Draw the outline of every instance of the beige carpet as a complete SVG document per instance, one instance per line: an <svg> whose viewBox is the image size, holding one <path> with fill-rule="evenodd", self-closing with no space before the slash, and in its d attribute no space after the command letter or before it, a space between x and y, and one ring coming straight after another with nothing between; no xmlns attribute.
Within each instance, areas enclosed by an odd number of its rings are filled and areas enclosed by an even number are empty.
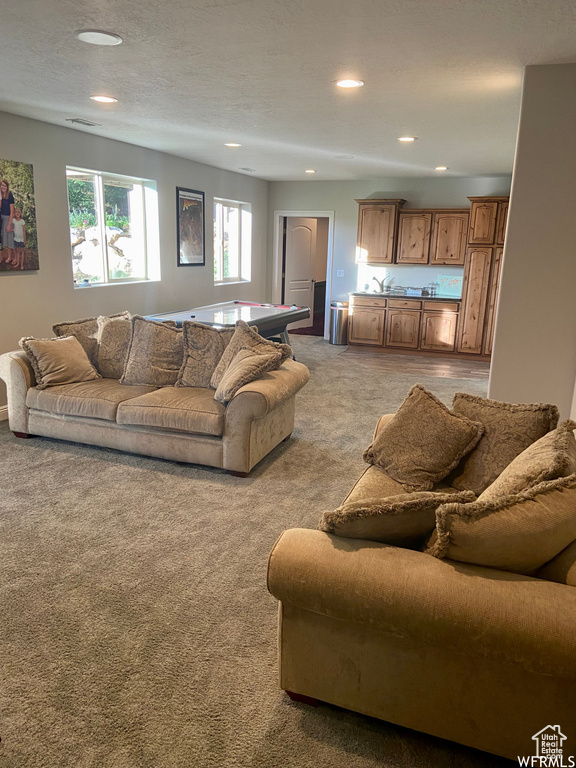
<svg viewBox="0 0 576 768"><path fill-rule="evenodd" d="M326 705L314 709L291 703L276 685L276 604L265 588L267 556L281 530L294 526L315 527L322 510L336 506L363 469L361 454L381 413L396 409L414 380L407 376L380 375L376 369L342 359L339 349L315 337L293 337L298 359L311 367L312 380L299 397L295 436L264 460L247 479L234 478L222 472L45 439L18 440L0 423L0 767L5 768L297 768L440 767L477 768L510 764L487 755ZM484 394L485 383L429 378L420 381L448 402L455 390Z"/></svg>

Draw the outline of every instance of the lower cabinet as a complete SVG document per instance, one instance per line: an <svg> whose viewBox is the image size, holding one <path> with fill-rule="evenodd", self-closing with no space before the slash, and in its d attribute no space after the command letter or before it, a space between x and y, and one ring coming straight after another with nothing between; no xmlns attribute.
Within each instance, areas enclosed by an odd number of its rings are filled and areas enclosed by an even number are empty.
<svg viewBox="0 0 576 768"><path fill-rule="evenodd" d="M448 312L424 311L422 317L422 331L420 344L420 348L424 350L439 351L453 351L455 346L458 315L456 312Z"/></svg>
<svg viewBox="0 0 576 768"><path fill-rule="evenodd" d="M385 346L418 349L421 311L416 310L394 309L388 309L387 316Z"/></svg>
<svg viewBox="0 0 576 768"><path fill-rule="evenodd" d="M461 315L458 336L457 351L469 354L482 354L483 349L482 345L488 293L489 289L492 257L492 248L470 246L468 250L464 278Z"/></svg>
<svg viewBox="0 0 576 768"><path fill-rule="evenodd" d="M385 309L375 309L355 307L349 318L348 333L348 341L353 344L379 345L383 345L384 341L385 313Z"/></svg>

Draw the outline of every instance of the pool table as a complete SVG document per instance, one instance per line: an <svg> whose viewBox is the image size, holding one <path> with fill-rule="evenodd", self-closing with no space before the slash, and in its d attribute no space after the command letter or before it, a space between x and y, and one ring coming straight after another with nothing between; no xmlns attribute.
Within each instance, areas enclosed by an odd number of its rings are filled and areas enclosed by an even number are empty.
<svg viewBox="0 0 576 768"><path fill-rule="evenodd" d="M185 310L168 312L147 316L151 319L158 320L173 320L180 328L184 320L194 320L201 323L223 327L233 327L238 320L243 320L249 324L257 326L259 332L264 338L279 337L285 343L289 343L287 329L287 324L310 318L310 308L291 305L281 305L242 301L229 301Z"/></svg>

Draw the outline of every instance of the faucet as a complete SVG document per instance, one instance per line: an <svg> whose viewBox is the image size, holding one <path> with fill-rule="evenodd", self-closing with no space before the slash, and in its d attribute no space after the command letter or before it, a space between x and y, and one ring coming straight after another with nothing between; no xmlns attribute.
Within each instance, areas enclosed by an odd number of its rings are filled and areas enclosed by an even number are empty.
<svg viewBox="0 0 576 768"><path fill-rule="evenodd" d="M385 292L385 284L388 280L388 284L386 287L390 289L394 281L394 277L389 276L380 281L375 277L371 278L378 284L380 294Z"/></svg>

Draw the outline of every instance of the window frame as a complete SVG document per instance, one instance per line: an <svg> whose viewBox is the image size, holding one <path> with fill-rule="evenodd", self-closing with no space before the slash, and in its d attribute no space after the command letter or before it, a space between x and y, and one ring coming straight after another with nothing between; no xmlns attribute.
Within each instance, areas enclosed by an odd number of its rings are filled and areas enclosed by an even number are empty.
<svg viewBox="0 0 576 768"><path fill-rule="evenodd" d="M213 218L213 263L215 268L214 285L221 285L245 283L251 282L252 244L252 215L251 204L241 201L224 198L214 197ZM224 255L223 238L221 236L221 244L216 249L217 206L238 209L238 270L239 274L231 277L218 277L218 274L222 275L224 267L223 262Z"/></svg>

